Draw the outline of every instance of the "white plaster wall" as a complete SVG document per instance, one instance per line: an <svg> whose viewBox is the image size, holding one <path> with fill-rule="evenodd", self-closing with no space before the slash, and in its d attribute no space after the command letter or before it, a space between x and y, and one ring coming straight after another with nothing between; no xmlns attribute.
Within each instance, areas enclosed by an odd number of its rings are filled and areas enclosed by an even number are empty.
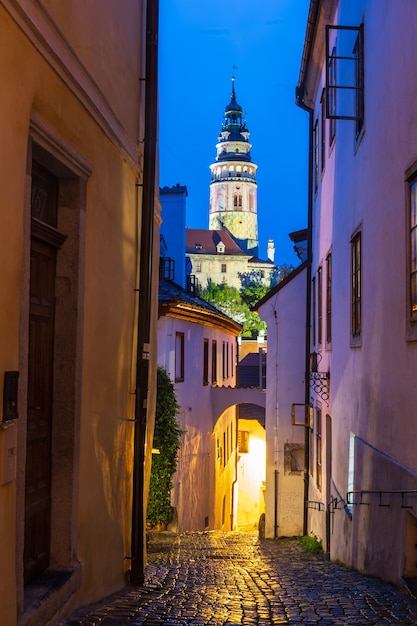
<svg viewBox="0 0 417 626"><path fill-rule="evenodd" d="M268 332L266 411L266 508L265 531L266 537L298 535L302 534L304 505L303 500L303 484L304 474L303 470L286 473L284 459L285 443L296 443L304 447L305 427L292 425L291 404L304 404L305 334L306 287L306 266L296 271L259 309L259 315L267 322ZM274 528L277 520L278 528Z"/></svg>
<svg viewBox="0 0 417 626"><path fill-rule="evenodd" d="M217 340L217 360L218 386L227 385L234 386L236 367L229 367L229 378L222 381L222 342L226 341L233 345L233 353L236 357L236 338L222 330L163 315L158 322L158 364L167 370L173 381L175 377L175 332L184 332L184 381L174 384L180 410L178 416L181 429L185 431L178 461L178 468L173 480L172 504L178 508L178 521L179 531L204 530L207 517L212 525L214 505L214 476L215 446L213 429L218 416L214 415L211 394L212 390L211 385L203 385L203 343L205 338L209 339L209 368L211 372L211 340Z"/></svg>
<svg viewBox="0 0 417 626"><path fill-rule="evenodd" d="M366 0L353 2L342 0L339 4L339 24L358 26L363 19L365 27L365 123L361 142L355 144L354 121L337 121L335 147L326 157L326 169L319 181L319 189L314 201L313 226L313 276L331 248L333 265L333 290L332 295L333 329L331 346L322 346L321 370L331 372L331 397L326 411L332 416L332 474L329 478L331 495L345 496L348 489L348 461L350 432L358 437L355 453L355 489L393 489L416 488L417 461L415 453L417 438L415 423L417 396L414 373L417 363L417 343L408 340L406 295L407 285L406 249L407 243L405 189L406 170L417 158L417 119L414 106L417 99L415 25L417 21L417 4L406 0ZM392 502L389 512L376 507L354 507L352 522L341 507L334 513L331 537L331 556L398 583L402 572L406 511ZM350 240L356 229L362 231L362 336L360 347L350 347ZM312 513L310 526L324 530L323 519ZM315 116L319 116L319 106L324 78L317 87ZM312 400L315 405L318 399L312 392Z"/></svg>

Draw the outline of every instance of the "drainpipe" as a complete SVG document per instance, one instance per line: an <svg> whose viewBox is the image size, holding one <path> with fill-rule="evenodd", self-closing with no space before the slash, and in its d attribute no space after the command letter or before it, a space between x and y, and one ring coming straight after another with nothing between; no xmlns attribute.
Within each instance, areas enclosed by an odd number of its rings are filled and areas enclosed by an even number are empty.
<svg viewBox="0 0 417 626"><path fill-rule="evenodd" d="M304 103L297 93L296 105L309 113L309 145L308 168L308 235L307 254L306 317L305 340L305 428L305 457L304 461L305 465L304 484L304 508L303 531L304 535L308 533L308 511L307 506L309 491L309 459L310 455L309 416L310 394L309 374L310 370L310 345L311 323L311 281L312 271L311 267L312 261L312 212L313 164L313 110L306 105Z"/></svg>
<svg viewBox="0 0 417 626"><path fill-rule="evenodd" d="M144 472L149 366L152 289L152 261L156 165L158 104L157 97L158 37L158 11L159 5L157 0L146 0L146 49L145 72L145 119L144 142L143 191L142 202L138 319L135 414L132 512L131 547L131 562L130 585L142 586L144 582L145 552Z"/></svg>
<svg viewBox="0 0 417 626"><path fill-rule="evenodd" d="M310 392L310 382L309 378L310 368L311 312L311 306L312 246L312 198L313 136L313 110L303 107L309 114L309 163L308 186L308 240L307 265L306 313L305 364L305 425L305 465L304 488L304 500L305 502L304 511L303 535L308 534L308 512L307 505L309 493L309 469L310 443L309 418Z"/></svg>
<svg viewBox="0 0 417 626"><path fill-rule="evenodd" d="M303 535L308 533L308 511L307 506L309 490L309 471L310 441L308 424L309 420L310 390L309 378L310 368L310 344L311 322L311 279L312 271L311 267L312 261L312 220L313 198L313 118L314 110L305 104L304 100L305 92L305 82L312 54L314 40L318 23L320 7L322 0L310 0L310 5L299 80L296 90L296 105L309 114L309 142L308 165L308 236L306 305L305 370L305 463L304 490L304 508Z"/></svg>

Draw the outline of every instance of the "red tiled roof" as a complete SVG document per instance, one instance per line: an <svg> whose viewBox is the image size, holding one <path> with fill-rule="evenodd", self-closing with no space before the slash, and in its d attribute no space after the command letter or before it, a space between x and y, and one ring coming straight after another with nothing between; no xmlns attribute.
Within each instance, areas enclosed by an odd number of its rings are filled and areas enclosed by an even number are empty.
<svg viewBox="0 0 417 626"><path fill-rule="evenodd" d="M227 231L217 230L195 229L186 228L186 252L192 254L217 254L216 246L222 241L225 246L224 255L233 255L250 256L238 246Z"/></svg>

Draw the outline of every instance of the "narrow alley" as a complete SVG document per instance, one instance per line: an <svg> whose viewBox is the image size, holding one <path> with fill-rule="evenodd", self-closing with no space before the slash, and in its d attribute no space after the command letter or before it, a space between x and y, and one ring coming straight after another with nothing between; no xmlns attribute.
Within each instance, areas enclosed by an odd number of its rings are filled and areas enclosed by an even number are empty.
<svg viewBox="0 0 417 626"><path fill-rule="evenodd" d="M149 540L149 564L146 570L145 585L140 589L129 587L97 604L79 611L60 626L113 626L134 625L200 626L265 625L325 625L370 624L375 625L417 625L417 601L405 592L379 580L326 561L323 554L305 552L297 539L260 540L256 533L226 532L193 532L176 535L169 533L155 533Z"/></svg>

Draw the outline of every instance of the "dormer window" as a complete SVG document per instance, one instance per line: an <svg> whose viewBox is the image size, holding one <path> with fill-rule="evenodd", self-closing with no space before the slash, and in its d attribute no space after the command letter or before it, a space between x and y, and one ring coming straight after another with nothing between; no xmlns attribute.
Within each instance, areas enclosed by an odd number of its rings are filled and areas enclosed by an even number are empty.
<svg viewBox="0 0 417 626"><path fill-rule="evenodd" d="M225 251L225 247L224 243L220 241L217 245L216 247L218 255L219 254L224 254Z"/></svg>
<svg viewBox="0 0 417 626"><path fill-rule="evenodd" d="M195 249L198 250L202 250L202 245L198 243L195 244Z"/></svg>

